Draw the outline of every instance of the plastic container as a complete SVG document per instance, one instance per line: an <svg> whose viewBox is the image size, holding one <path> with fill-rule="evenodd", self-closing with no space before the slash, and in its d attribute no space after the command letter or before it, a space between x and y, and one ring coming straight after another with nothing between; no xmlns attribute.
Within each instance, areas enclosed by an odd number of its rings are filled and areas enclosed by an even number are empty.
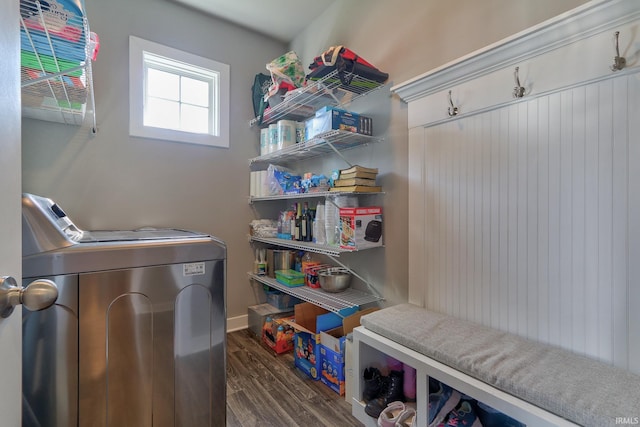
<svg viewBox="0 0 640 427"><path fill-rule="evenodd" d="M304 286L304 274L298 271L293 270L289 269L290 270L276 270L275 272L277 281L282 284L291 287Z"/></svg>

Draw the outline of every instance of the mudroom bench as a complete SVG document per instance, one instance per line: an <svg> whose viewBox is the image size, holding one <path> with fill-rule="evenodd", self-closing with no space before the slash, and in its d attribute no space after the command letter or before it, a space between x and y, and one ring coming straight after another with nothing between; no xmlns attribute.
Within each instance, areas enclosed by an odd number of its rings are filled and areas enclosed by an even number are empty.
<svg viewBox="0 0 640 427"><path fill-rule="evenodd" d="M400 304L362 316L361 325L353 332L353 414L366 425L375 425L375 420L364 413L362 397L364 369L372 365L385 370L385 357L390 356L416 368L418 425L427 426L428 377L432 377L529 426L573 426L578 425L602 427L624 424L626 420L637 420L640 413L640 377L625 370L555 347L444 314L433 312L411 304Z"/></svg>

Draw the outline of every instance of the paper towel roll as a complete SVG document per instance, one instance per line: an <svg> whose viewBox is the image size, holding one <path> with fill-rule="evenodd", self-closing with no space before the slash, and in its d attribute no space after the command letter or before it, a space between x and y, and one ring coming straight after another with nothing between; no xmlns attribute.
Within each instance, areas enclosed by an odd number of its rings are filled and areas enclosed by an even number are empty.
<svg viewBox="0 0 640 427"><path fill-rule="evenodd" d="M264 155L269 153L269 129L267 128L262 128L260 134L260 155Z"/></svg>
<svg viewBox="0 0 640 427"><path fill-rule="evenodd" d="M274 123L269 125L268 130L268 134L269 138L268 143L268 153L272 153L276 151L277 151L278 139L278 130L277 123Z"/></svg>
<svg viewBox="0 0 640 427"><path fill-rule="evenodd" d="M257 195L256 189L257 189L258 172L254 171L251 171L250 174L250 192L249 190L250 197L256 197Z"/></svg>
<svg viewBox="0 0 640 427"><path fill-rule="evenodd" d="M296 122L289 120L279 120L277 123L277 136L278 140L277 147L278 150L294 145L296 142Z"/></svg>

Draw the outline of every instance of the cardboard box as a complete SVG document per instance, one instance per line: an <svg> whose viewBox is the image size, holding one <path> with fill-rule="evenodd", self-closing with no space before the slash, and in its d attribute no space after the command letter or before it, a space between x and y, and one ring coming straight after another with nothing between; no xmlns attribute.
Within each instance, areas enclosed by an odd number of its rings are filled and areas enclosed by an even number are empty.
<svg viewBox="0 0 640 427"><path fill-rule="evenodd" d="M346 352L345 347L347 335L352 332L355 327L360 326L360 318L364 315L377 310L377 307L360 311L344 318L341 326L331 330L320 332L320 340L319 347L321 372L320 370L320 380L331 389L340 395L345 395L345 368Z"/></svg>
<svg viewBox="0 0 640 427"><path fill-rule="evenodd" d="M285 321L294 319L294 316L279 318L269 317L262 328L262 336L263 342L277 354L287 353L293 350L294 346L294 329Z"/></svg>
<svg viewBox="0 0 640 427"><path fill-rule="evenodd" d="M311 378L315 380L319 379L320 366L319 348L320 336L320 332L334 329L342 325L342 318L338 314L329 312L326 310L311 303L305 302L294 307L294 315L295 321L285 321L295 329L294 344L294 365ZM350 315L358 310L354 308L347 311L342 315Z"/></svg>
<svg viewBox="0 0 640 427"><path fill-rule="evenodd" d="M283 317L292 316L294 311L290 308L281 309L267 303L255 305L248 307L248 321L249 329L259 340L262 336L262 329L267 316Z"/></svg>
<svg viewBox="0 0 640 427"><path fill-rule="evenodd" d="M372 136L372 118L355 113L347 111L331 106L326 106L317 111L314 117L308 119L305 123L305 137L307 141L322 133L334 130L342 130Z"/></svg>
<svg viewBox="0 0 640 427"><path fill-rule="evenodd" d="M380 246L383 244L382 233L382 207L358 207L356 208L340 208L339 212L340 218L340 247L344 249L356 250Z"/></svg>

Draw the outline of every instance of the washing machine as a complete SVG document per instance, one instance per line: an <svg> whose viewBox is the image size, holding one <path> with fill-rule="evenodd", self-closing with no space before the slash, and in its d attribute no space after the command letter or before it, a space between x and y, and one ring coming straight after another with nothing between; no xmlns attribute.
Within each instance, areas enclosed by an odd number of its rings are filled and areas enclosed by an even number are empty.
<svg viewBox="0 0 640 427"><path fill-rule="evenodd" d="M226 309L225 298L226 276L226 248L224 242L208 235L187 230L146 228L135 230L105 231L87 231L79 229L60 206L51 199L31 194L23 194L23 282L25 286L35 279L49 279L58 286L58 299L54 305L42 311L23 310L23 426L54 427L185 427L224 426L226 422Z"/></svg>

